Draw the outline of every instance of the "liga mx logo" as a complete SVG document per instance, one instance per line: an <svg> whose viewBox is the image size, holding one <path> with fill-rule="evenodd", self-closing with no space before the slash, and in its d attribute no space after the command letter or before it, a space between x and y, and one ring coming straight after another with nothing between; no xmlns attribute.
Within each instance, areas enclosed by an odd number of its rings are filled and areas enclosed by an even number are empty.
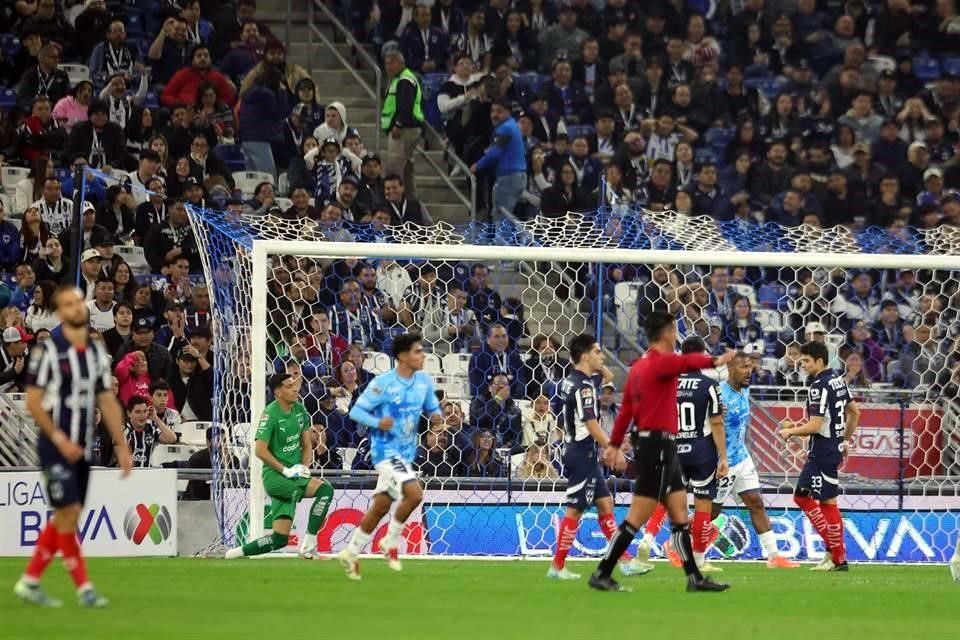
<svg viewBox="0 0 960 640"><path fill-rule="evenodd" d="M169 537L171 530L171 517L167 508L154 503L148 506L141 503L129 509L124 517L124 529L126 537L136 545L140 545L148 537L155 545L159 545Z"/></svg>

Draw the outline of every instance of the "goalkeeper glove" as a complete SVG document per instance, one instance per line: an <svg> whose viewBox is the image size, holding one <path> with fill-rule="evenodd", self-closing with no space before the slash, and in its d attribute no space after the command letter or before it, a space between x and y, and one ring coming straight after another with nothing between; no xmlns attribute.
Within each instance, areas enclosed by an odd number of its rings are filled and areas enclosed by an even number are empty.
<svg viewBox="0 0 960 640"><path fill-rule="evenodd" d="M285 477L290 478L309 478L311 475L309 470L304 464L297 464L291 467L284 467L282 472Z"/></svg>

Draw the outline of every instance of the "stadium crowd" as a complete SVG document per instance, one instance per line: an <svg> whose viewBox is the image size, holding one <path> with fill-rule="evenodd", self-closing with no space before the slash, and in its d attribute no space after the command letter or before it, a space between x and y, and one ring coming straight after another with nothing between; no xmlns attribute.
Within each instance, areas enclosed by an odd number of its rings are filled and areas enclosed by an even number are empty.
<svg viewBox="0 0 960 640"><path fill-rule="evenodd" d="M865 2L748 0L511 2L504 0L366 1L334 4L360 39L382 49L392 78L410 70L422 105L397 89L397 113L384 129L418 118L433 123L480 180L480 207L526 219L595 211L599 201L735 222L749 233L755 223L883 229L898 238L906 227L960 226L960 131L960 21L954 0ZM49 302L54 286L71 278L78 263L94 329L113 355L117 392L126 407L139 464L148 464L154 443L174 442L180 420L211 420L214 359L209 288L184 205L210 203L235 215L280 217L292 226L317 223L326 238L344 241L390 238L389 225L433 220L415 195L415 176L367 151L338 96L319 96L306 70L285 60L285 48L257 14L255 0L154 2L15 0L0 10L0 126L0 164L22 168L22 178L0 195L0 303L4 323L0 382L18 384L28 346L47 337L54 324ZM569 367L558 339L541 333L519 299L492 289L488 265L359 260L312 261L275 258L270 283L269 354L275 369L299 375L314 427L318 467L364 469L367 439L346 414L374 373L370 365L398 331L418 330L434 356L462 355L465 393L443 398L444 428L424 429L421 468L433 475L557 477L557 385ZM923 387L925 398L960 404L960 295L949 273L705 268L653 267L610 266L600 287L572 266L580 285L565 296L605 296L616 313L616 284L636 283L637 317L662 307L678 315L683 335L700 334L714 350L732 346L757 354L756 384L799 385L798 343L810 338L829 342L832 362L854 386ZM79 253L72 246L74 171L86 164L111 178L87 177ZM599 398L605 429L616 413L616 389L605 383ZM233 175L243 169L270 175L245 196ZM124 247L143 251L143 270L124 260Z"/></svg>

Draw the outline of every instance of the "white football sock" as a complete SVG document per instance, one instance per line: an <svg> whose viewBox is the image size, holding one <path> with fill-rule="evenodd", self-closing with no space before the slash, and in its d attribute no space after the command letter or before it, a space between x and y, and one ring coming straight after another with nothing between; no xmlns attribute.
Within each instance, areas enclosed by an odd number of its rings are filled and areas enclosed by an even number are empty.
<svg viewBox="0 0 960 640"><path fill-rule="evenodd" d="M779 552L774 534L772 530L758 535L761 544L769 559L778 556Z"/></svg>
<svg viewBox="0 0 960 640"><path fill-rule="evenodd" d="M392 548L399 546L401 539L404 523L399 521L395 517L390 520L384 541L387 547Z"/></svg>
<svg viewBox="0 0 960 640"><path fill-rule="evenodd" d="M645 532L642 540L645 544L652 545L654 541L655 538L656 537L648 532Z"/></svg>
<svg viewBox="0 0 960 640"><path fill-rule="evenodd" d="M702 567L705 562L705 553L697 552L693 552L693 554L697 567Z"/></svg>
<svg viewBox="0 0 960 640"><path fill-rule="evenodd" d="M348 548L351 553L358 556L363 550L372 537L372 534L366 533L358 526L355 531L348 545Z"/></svg>

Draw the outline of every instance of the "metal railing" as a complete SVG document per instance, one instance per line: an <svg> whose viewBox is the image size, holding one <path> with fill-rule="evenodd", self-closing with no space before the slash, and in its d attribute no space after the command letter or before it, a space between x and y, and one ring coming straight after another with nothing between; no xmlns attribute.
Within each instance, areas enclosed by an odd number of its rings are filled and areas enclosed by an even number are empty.
<svg viewBox="0 0 960 640"><path fill-rule="evenodd" d="M444 147L446 156L469 182L470 190L469 198L462 193L460 188L455 184L445 169L440 167L433 159L428 156L424 148L418 148L418 153L430 164L450 190L454 192L456 196L469 209L471 222L476 222L477 200L477 178L470 170L469 166L454 152L446 144L443 137L429 123L424 122L424 141L431 137Z"/></svg>
<svg viewBox="0 0 960 640"><path fill-rule="evenodd" d="M377 156L381 154L381 135L379 135L379 118L383 89L383 74L375 59L321 0L313 0L308 3L308 38L307 63L308 73L313 74L313 53L315 36L324 45L354 78L359 86L374 100L377 136L373 145ZM335 43L328 38L317 25L315 21L317 11L322 14L333 28L353 49L355 54L375 74L375 86L371 88L357 70L354 64L347 60L337 49ZM287 0L287 26L289 39L290 18L294 0Z"/></svg>
<svg viewBox="0 0 960 640"><path fill-rule="evenodd" d="M23 403L22 394L9 394L5 392L0 392L0 467L34 466L38 464L38 459L36 446L37 440L37 430L33 420L24 414L20 407Z"/></svg>

